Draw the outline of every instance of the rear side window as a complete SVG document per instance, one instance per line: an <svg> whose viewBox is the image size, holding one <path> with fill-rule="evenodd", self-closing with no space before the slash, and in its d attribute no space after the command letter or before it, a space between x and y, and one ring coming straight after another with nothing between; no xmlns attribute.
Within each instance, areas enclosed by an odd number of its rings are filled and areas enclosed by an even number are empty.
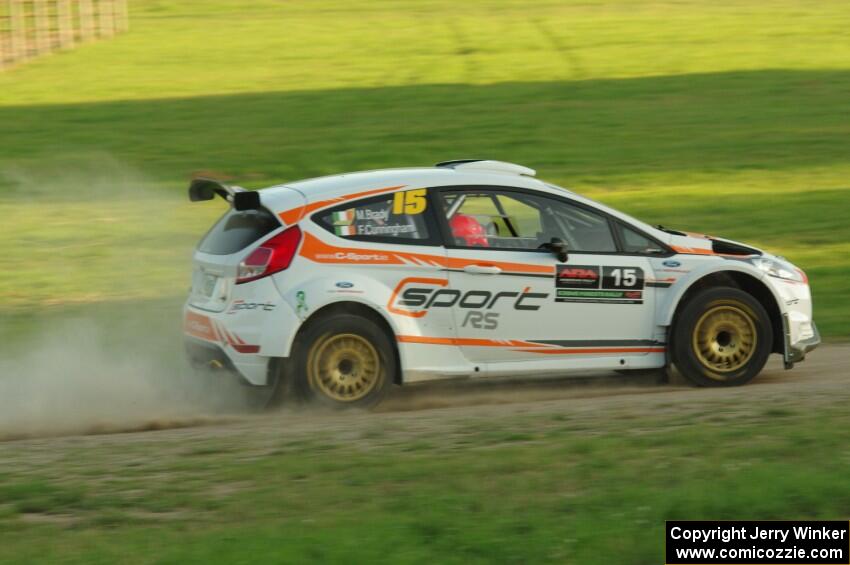
<svg viewBox="0 0 850 565"><path fill-rule="evenodd" d="M437 232L432 229L430 212L426 189L412 189L365 200L339 207L317 214L313 219L322 227L338 236L346 239L398 243L407 243L423 245L432 243L432 234Z"/></svg>
<svg viewBox="0 0 850 565"><path fill-rule="evenodd" d="M236 211L231 209L214 225L202 240L198 248L201 252L218 255L231 254L240 251L280 227L280 223L274 215L264 209L245 211Z"/></svg>

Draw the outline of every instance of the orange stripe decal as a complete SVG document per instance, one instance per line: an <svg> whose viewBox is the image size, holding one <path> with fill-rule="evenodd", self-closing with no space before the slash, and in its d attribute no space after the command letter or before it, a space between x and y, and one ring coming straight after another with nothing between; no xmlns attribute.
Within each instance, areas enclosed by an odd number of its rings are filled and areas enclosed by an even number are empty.
<svg viewBox="0 0 850 565"><path fill-rule="evenodd" d="M304 230L302 246L298 255L319 263L354 264L377 264L381 265L392 264L406 264L400 257L401 253L371 249L348 247L339 247L328 244ZM411 257L415 254L403 254ZM435 255L434 259L443 259ZM424 254L419 257L429 257Z"/></svg>
<svg viewBox="0 0 850 565"><path fill-rule="evenodd" d="M306 206L303 205L280 213L279 216L282 220L286 226L291 226L298 222L304 215Z"/></svg>
<svg viewBox="0 0 850 565"><path fill-rule="evenodd" d="M497 267L506 272L524 274L545 274L554 276L555 270L554 266L546 265L539 265L498 261L491 261L480 259L452 258L447 258L447 267L454 269L461 269L469 265L492 266Z"/></svg>
<svg viewBox="0 0 850 565"><path fill-rule="evenodd" d="M222 325L206 316L191 311L187 311L185 316L183 325L185 333L197 338L225 346L229 345L238 352L243 353L258 353L260 350L260 346L247 344L234 332L230 332Z"/></svg>
<svg viewBox="0 0 850 565"><path fill-rule="evenodd" d="M212 321L206 316L201 315L191 311L187 311L184 320L183 328L185 333L207 341L218 342L218 335Z"/></svg>
<svg viewBox="0 0 850 565"><path fill-rule="evenodd" d="M360 198L392 191L402 188L407 185L397 185L399 186L385 187L376 189L372 189L351 194L314 202L304 205L279 213L279 217L283 220L286 225L292 225L308 214L325 207Z"/></svg>
<svg viewBox="0 0 850 565"><path fill-rule="evenodd" d="M564 348L551 345L520 340L504 340L469 338L430 337L426 336L398 335L397 341L403 343L462 346L515 348L513 350L519 352L564 355L582 355L605 354L634 353L662 353L666 351L666 347L647 347L643 346L625 347L568 348Z"/></svg>
<svg viewBox="0 0 850 565"><path fill-rule="evenodd" d="M618 348L562 348L540 349L517 349L516 351L528 352L546 354L573 355L590 354L607 354L630 353L662 353L667 350L662 347L622 347Z"/></svg>
<svg viewBox="0 0 850 565"><path fill-rule="evenodd" d="M672 246L672 249L678 253L683 254L706 255L717 255L712 249L684 247L678 246Z"/></svg>
<svg viewBox="0 0 850 565"><path fill-rule="evenodd" d="M546 347L545 345L519 340L504 340L464 338L431 337L425 336L403 335L397 335L397 341L404 343L411 343L441 345L473 346L488 347L533 347L537 345L540 347Z"/></svg>
<svg viewBox="0 0 850 565"><path fill-rule="evenodd" d="M412 253L404 251L347 247L339 247L325 243L317 237L305 231L303 243L299 255L315 262L337 264L418 265L422 263L432 266L445 268L458 269L471 265L494 266L501 268L505 273L554 275L554 266L495 261L472 258L449 258L439 255Z"/></svg>

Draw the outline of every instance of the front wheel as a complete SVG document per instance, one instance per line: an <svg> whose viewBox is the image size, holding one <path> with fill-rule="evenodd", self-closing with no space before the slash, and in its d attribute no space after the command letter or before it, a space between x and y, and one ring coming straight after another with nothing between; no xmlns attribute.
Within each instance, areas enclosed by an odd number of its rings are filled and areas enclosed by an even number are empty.
<svg viewBox="0 0 850 565"><path fill-rule="evenodd" d="M763 306L749 294L738 289L726 287L706 289L693 296L684 306L678 317L672 332L671 360L686 379L699 386L733 386L745 384L758 375L763 368L772 350L773 334L769 317Z"/></svg>
<svg viewBox="0 0 850 565"><path fill-rule="evenodd" d="M396 367L393 347L386 333L370 318L349 314L334 314L319 320L309 326L299 340L294 361L294 383L297 394L303 400L314 401L336 408L360 407L367 408L375 406L385 395L394 379Z"/></svg>

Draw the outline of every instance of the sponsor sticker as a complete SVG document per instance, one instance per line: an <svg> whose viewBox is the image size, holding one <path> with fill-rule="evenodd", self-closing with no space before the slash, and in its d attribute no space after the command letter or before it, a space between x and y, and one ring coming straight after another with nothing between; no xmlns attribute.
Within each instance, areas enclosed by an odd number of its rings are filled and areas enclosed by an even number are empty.
<svg viewBox="0 0 850 565"><path fill-rule="evenodd" d="M302 290L300 290L295 293L296 305L296 313L300 318L310 310L306 302L306 293Z"/></svg>
<svg viewBox="0 0 850 565"><path fill-rule="evenodd" d="M387 235L396 236L400 234L411 233L415 232L416 228L414 225L406 224L378 225L367 224L359 226L358 231L359 235Z"/></svg>
<svg viewBox="0 0 850 565"><path fill-rule="evenodd" d="M575 266L559 265L556 272L556 288L600 288L600 270L599 266L593 266L579 265Z"/></svg>
<svg viewBox="0 0 850 565"><path fill-rule="evenodd" d="M314 256L316 260L329 261L333 262L337 261L342 262L385 262L389 261L389 256L382 254L364 254L353 252L344 252L340 251L333 253L318 253Z"/></svg>
<svg viewBox="0 0 850 565"><path fill-rule="evenodd" d="M334 212L332 214L332 222L334 226L346 226L352 224L354 221L356 216L355 209L351 209Z"/></svg>
<svg viewBox="0 0 850 565"><path fill-rule="evenodd" d="M264 303L251 302L247 302L243 300L234 300L231 305L230 309L228 310L227 314L234 314L241 311L249 311L256 310L270 312L276 308L276 304L268 302Z"/></svg>
<svg viewBox="0 0 850 565"><path fill-rule="evenodd" d="M557 265L555 284L556 289L555 302L580 303L642 304L645 279L643 269L636 267L616 266L578 265Z"/></svg>
<svg viewBox="0 0 850 565"><path fill-rule="evenodd" d="M334 228L335 234L339 236L353 236L357 235L357 226L353 225L335 225Z"/></svg>
<svg viewBox="0 0 850 565"><path fill-rule="evenodd" d="M356 222L377 222L382 223L388 221L390 213L389 208L374 209L368 208L361 208L356 210L355 215Z"/></svg>

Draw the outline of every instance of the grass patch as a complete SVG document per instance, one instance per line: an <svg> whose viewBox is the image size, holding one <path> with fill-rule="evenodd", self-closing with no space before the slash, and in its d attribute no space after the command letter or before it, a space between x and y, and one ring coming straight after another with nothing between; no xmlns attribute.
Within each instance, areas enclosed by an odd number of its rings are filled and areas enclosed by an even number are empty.
<svg viewBox="0 0 850 565"><path fill-rule="evenodd" d="M733 434L726 425L705 420L673 428L665 418L642 417L640 429L617 414L592 418L594 437L553 427L553 414L545 411L520 417L486 416L477 422L505 441L466 444L467 421L441 421L438 435L421 426L414 432L403 430L328 451L307 443L290 443L287 453L253 454L280 431L270 423L239 437L206 438L206 448L219 447L220 456L182 458L180 473L165 475L154 470L178 455L167 437L148 439L144 452L150 457L141 473L126 483L98 483L100 503L85 502L98 477L70 477L78 487L60 487L56 481L70 471L40 470L41 479L4 486L0 493L31 511L71 512L82 518L71 526L47 521L23 522L11 515L0 533L0 559L78 562L103 560L122 551L132 562L230 562L249 549L253 560L438 562L556 562L658 563L663 547L663 522L668 519L826 519L842 513L850 502L850 459L846 450L850 420L842 398L817 410L786 414L777 425L765 402L755 406L753 416L737 423ZM115 465L116 451L91 444L74 447L87 469L105 474ZM511 441L518 428L534 430L534 441ZM716 410L741 411L742 402L726 402ZM54 450L73 449L56 442Z"/></svg>
<svg viewBox="0 0 850 565"><path fill-rule="evenodd" d="M57 485L37 480L29 480L25 481L0 484L0 501L11 505L16 513L60 513L87 508L91 506L91 500L83 488L76 486Z"/></svg>

